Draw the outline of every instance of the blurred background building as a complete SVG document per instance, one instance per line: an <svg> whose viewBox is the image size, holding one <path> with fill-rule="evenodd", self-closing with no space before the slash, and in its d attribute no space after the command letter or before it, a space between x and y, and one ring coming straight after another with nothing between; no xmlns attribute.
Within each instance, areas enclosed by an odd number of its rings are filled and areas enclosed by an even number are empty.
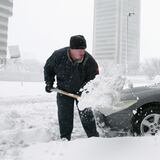
<svg viewBox="0 0 160 160"><path fill-rule="evenodd" d="M124 66L126 71L126 72L130 72L136 68L138 67L140 59L140 4L141 0L95 0L94 11L94 22L93 49L93 53L95 57L99 62L100 63L107 63L120 64Z"/></svg>
<svg viewBox="0 0 160 160"><path fill-rule="evenodd" d="M0 65L3 64L5 64L6 60L7 52L7 47L8 31L8 25L9 17L12 16L13 2L13 0L0 0Z"/></svg>

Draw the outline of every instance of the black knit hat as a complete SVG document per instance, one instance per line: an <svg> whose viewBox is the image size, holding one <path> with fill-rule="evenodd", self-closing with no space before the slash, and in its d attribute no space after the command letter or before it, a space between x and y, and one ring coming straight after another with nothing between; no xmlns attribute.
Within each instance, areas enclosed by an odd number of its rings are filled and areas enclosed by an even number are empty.
<svg viewBox="0 0 160 160"><path fill-rule="evenodd" d="M85 49L87 47L85 38L83 37L85 36L79 35L74 35L76 36L72 36L70 39L70 48L73 49Z"/></svg>

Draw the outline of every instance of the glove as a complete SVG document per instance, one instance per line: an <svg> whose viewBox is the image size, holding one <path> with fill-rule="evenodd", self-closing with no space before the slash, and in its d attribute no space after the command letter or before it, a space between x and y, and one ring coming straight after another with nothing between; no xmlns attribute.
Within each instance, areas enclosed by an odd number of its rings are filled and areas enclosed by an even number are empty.
<svg viewBox="0 0 160 160"><path fill-rule="evenodd" d="M45 86L45 90L47 93L51 93L53 88L53 86L51 85L47 85Z"/></svg>

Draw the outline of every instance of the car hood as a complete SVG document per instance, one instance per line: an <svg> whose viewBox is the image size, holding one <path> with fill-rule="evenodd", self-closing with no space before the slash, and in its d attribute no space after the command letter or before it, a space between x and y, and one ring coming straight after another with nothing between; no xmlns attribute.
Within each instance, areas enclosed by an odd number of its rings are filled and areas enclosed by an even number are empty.
<svg viewBox="0 0 160 160"><path fill-rule="evenodd" d="M130 107L138 102L146 102L146 101L151 99L152 97L152 101L155 98L160 97L160 87L154 86L146 86L142 87L136 87L128 89L123 89L120 95L120 101L117 102L119 103L115 103L112 107L103 107L98 109L100 112L107 116L117 112L121 111Z"/></svg>
<svg viewBox="0 0 160 160"><path fill-rule="evenodd" d="M123 101L126 100L130 100L139 99L145 97L151 96L157 94L157 93L160 94L160 86L144 86L140 87L136 87L128 89L123 90L120 95L120 99Z"/></svg>

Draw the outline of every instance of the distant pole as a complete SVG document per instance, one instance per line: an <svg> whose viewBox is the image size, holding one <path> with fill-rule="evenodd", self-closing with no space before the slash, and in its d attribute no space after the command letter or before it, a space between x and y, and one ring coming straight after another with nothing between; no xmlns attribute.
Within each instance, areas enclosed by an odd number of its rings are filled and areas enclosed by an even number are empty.
<svg viewBox="0 0 160 160"><path fill-rule="evenodd" d="M126 49L125 62L125 73L127 76L128 70L128 35L129 31L128 33L129 23L129 19L132 15L136 15L135 14L134 12L129 12L127 15L127 25L126 38Z"/></svg>

